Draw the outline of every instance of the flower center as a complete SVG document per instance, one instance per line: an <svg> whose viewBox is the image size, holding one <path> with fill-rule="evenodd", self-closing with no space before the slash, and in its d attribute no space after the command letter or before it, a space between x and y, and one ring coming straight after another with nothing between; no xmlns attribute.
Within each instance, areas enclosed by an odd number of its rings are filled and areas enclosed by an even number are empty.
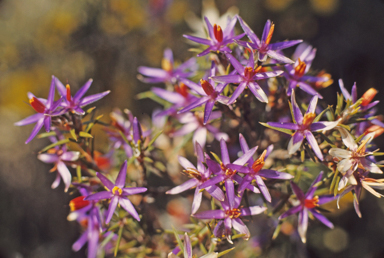
<svg viewBox="0 0 384 258"><path fill-rule="evenodd" d="M161 64L162 69L168 72L171 72L173 70L173 66L171 62L169 62L171 61L165 58L163 58Z"/></svg>
<svg viewBox="0 0 384 258"><path fill-rule="evenodd" d="M237 170L233 170L229 168L227 168L222 162L220 166L221 168L225 173L226 177L229 178L236 174Z"/></svg>
<svg viewBox="0 0 384 258"><path fill-rule="evenodd" d="M204 91L208 96L212 96L214 93L215 92L213 86L207 81L203 79L202 80L201 78L200 83Z"/></svg>
<svg viewBox="0 0 384 258"><path fill-rule="evenodd" d="M174 87L175 91L176 92L183 96L185 98L189 97L188 96L188 90L187 86L183 83L179 83L179 85L175 85Z"/></svg>
<svg viewBox="0 0 384 258"><path fill-rule="evenodd" d="M318 204L319 200L318 196L314 196L316 197L313 197L313 199L305 199L304 201L304 205L305 207L310 209L319 206Z"/></svg>
<svg viewBox="0 0 384 258"><path fill-rule="evenodd" d="M114 186L113 190L112 188L112 193L115 195L122 195L123 192L122 189L117 186ZM119 194L116 194L116 190L118 193Z"/></svg>
<svg viewBox="0 0 384 258"><path fill-rule="evenodd" d="M241 216L241 212L240 209L235 208L231 210L227 210L225 213L226 216L232 219L237 218Z"/></svg>
<svg viewBox="0 0 384 258"><path fill-rule="evenodd" d="M33 97L29 100L30 104L35 111L39 113L44 113L46 108L44 104L35 97Z"/></svg>
<svg viewBox="0 0 384 258"><path fill-rule="evenodd" d="M300 60L300 57L298 60L299 63L294 69L295 72L293 73L298 77L302 77L304 75L306 68L306 64L305 62Z"/></svg>
<svg viewBox="0 0 384 258"><path fill-rule="evenodd" d="M223 32L220 26L216 24L214 24L213 29L214 35L216 39L218 42L222 42L223 40Z"/></svg>
<svg viewBox="0 0 384 258"><path fill-rule="evenodd" d="M252 168L254 172L254 173L258 173L263 167L265 163L264 159L265 159L266 154L266 150L264 150L264 151L260 157L253 163Z"/></svg>
<svg viewBox="0 0 384 258"><path fill-rule="evenodd" d="M314 113L307 113L309 114L305 114L303 119L303 123L302 124L304 128L308 128L313 122L316 117L316 114Z"/></svg>
<svg viewBox="0 0 384 258"><path fill-rule="evenodd" d="M200 172L197 169L193 168L188 168L185 170L182 171L187 174L187 175L200 181L202 181L202 177Z"/></svg>

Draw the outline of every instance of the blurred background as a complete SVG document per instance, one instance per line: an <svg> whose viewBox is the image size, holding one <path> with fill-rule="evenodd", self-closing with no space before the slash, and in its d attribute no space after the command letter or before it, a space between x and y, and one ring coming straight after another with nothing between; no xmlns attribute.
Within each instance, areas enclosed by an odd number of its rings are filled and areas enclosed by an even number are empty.
<svg viewBox="0 0 384 258"><path fill-rule="evenodd" d="M15 122L34 113L28 104L27 91L31 92L40 97L46 97L52 75L56 76L64 83L68 83L76 90L90 78L95 79L88 95L111 89L112 93L97 103L99 114L105 113L105 121L108 121L108 113L115 107L131 109L137 117L149 116L155 105L151 101L135 99L135 95L152 87L137 80L137 67L141 65L159 67L164 48L171 47L176 60L184 61L193 55L188 44L181 34L198 33L195 27L201 24L201 14L219 15L238 12L259 36L267 19L271 19L276 25L272 42L288 39L302 39L319 49L312 67L318 70L324 69L332 75L334 80L343 79L348 90L356 80L360 97L369 87L376 87L379 91L377 98L383 99L382 88L384 77L384 1L374 0L220 0L213 1L173 0L66 0L62 1L48 0L0 0L0 221L0 257L85 257L84 249L77 253L71 252L71 245L79 236L77 224L66 220L69 210L68 203L71 197L64 193L62 185L53 191L50 186L56 175L48 173L50 167L36 159L36 152L42 148L46 142L35 139L27 145L23 144L34 126L14 127ZM337 229L330 230L316 222L309 226L307 246L291 242L289 237L283 235L266 246L255 245L255 256L270 257L384 257L384 221L384 201L367 194L361 202L363 218L359 219L348 203L335 215L329 215ZM338 85L334 84L320 92L330 104L334 104ZM97 143L101 149L107 146L105 140L101 138ZM379 114L384 112L384 103L379 103ZM293 48L286 53L293 53Z"/></svg>

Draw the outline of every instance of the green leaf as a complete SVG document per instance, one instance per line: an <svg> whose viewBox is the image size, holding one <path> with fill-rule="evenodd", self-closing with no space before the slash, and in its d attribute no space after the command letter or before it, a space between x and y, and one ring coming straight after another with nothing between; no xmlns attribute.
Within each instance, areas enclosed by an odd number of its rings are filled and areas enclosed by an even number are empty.
<svg viewBox="0 0 384 258"><path fill-rule="evenodd" d="M54 131L50 131L52 132L47 132L39 134L37 137L38 139L39 137L39 139L48 137L52 136L56 136L56 132Z"/></svg>
<svg viewBox="0 0 384 258"><path fill-rule="evenodd" d="M341 179L340 177L337 177L336 182L334 188L334 193L333 193L335 197L338 193L338 189L339 183Z"/></svg>
<svg viewBox="0 0 384 258"><path fill-rule="evenodd" d="M211 154L217 162L221 164L222 162L220 158L219 159L218 155L214 154L216 153L210 152Z"/></svg>
<svg viewBox="0 0 384 258"><path fill-rule="evenodd" d="M336 107L335 114L336 115L340 114L342 110L344 97L343 96L342 94L337 93L337 103Z"/></svg>
<svg viewBox="0 0 384 258"><path fill-rule="evenodd" d="M152 138L147 147L152 146L152 145L160 135L161 135L163 131L162 130L159 132Z"/></svg>
<svg viewBox="0 0 384 258"><path fill-rule="evenodd" d="M68 143L71 140L67 139L63 139L65 140L61 140L57 142L51 144L47 146L40 151L38 152L40 153L44 152L54 147L64 144Z"/></svg>
<svg viewBox="0 0 384 258"><path fill-rule="evenodd" d="M290 110L293 123L297 124L295 123L297 123L295 119L292 105L290 101L288 101L289 106Z"/></svg>
<svg viewBox="0 0 384 258"><path fill-rule="evenodd" d="M152 100L164 106L168 105L170 103L165 100L157 96L154 92L150 91L145 91L147 92L143 92L136 95L136 98L140 100L142 99L146 99L147 98Z"/></svg>
<svg viewBox="0 0 384 258"><path fill-rule="evenodd" d="M272 240L275 240L278 236L279 235L282 224L282 221L279 221L279 223L274 231L274 232L272 236Z"/></svg>
<svg viewBox="0 0 384 258"><path fill-rule="evenodd" d="M94 137L90 134L82 131L80 133L79 131L79 136L85 138L92 138Z"/></svg>
<svg viewBox="0 0 384 258"><path fill-rule="evenodd" d="M184 246L175 228L172 226L173 232L174 234L179 247L180 247L181 250L184 254Z"/></svg>
<svg viewBox="0 0 384 258"><path fill-rule="evenodd" d="M318 122L324 114L325 112L330 111L328 106L326 109L325 109L318 115L316 117L313 121L314 122Z"/></svg>
<svg viewBox="0 0 384 258"><path fill-rule="evenodd" d="M70 129L70 131L69 131L73 139L77 142L77 136L75 130L76 129Z"/></svg>
<svg viewBox="0 0 384 258"><path fill-rule="evenodd" d="M320 133L320 135L323 139L324 140L328 143L331 147L336 148L337 146L333 144L333 143L327 136L322 133Z"/></svg>
<svg viewBox="0 0 384 258"><path fill-rule="evenodd" d="M121 240L124 226L120 226L118 233L118 237L114 251L114 255L116 258L117 253L119 249L119 247Z"/></svg>
<svg viewBox="0 0 384 258"><path fill-rule="evenodd" d="M76 172L78 180L79 183L83 182L82 181L81 166L79 164L76 168Z"/></svg>
<svg viewBox="0 0 384 258"><path fill-rule="evenodd" d="M116 235L112 233L113 234L109 234L105 239L104 238L100 245L100 249L104 249L105 245Z"/></svg>
<svg viewBox="0 0 384 258"><path fill-rule="evenodd" d="M262 125L268 128L279 131L283 133L285 133L291 135L293 134L292 130L281 128L271 126L266 123L258 122Z"/></svg>
<svg viewBox="0 0 384 258"><path fill-rule="evenodd" d="M226 254L235 249L235 247L228 249L219 253L217 257L220 257Z"/></svg>

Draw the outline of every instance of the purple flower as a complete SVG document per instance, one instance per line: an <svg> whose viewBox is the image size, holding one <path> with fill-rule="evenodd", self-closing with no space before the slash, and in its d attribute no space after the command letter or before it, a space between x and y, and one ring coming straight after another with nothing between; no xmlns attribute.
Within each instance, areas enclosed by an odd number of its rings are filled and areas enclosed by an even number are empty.
<svg viewBox="0 0 384 258"><path fill-rule="evenodd" d="M247 227L242 221L239 217L247 216L256 215L261 213L267 209L266 207L254 206L249 207L245 208L239 208L240 202L241 202L242 194L235 197L233 206L229 205L228 198L221 202L222 210L213 210L200 212L191 216L200 219L220 219L215 228L213 234L218 237L226 236L228 242L232 243L231 238L231 231L232 227L241 234L244 234L244 239L248 240L250 236L250 233Z"/></svg>
<svg viewBox="0 0 384 258"><path fill-rule="evenodd" d="M274 25L269 19L265 24L261 40L257 36L247 24L243 21L241 17L237 16L241 26L247 35L251 42L238 41L238 44L247 48L251 47L253 49L257 50L259 54L259 60L262 62L266 61L268 55L271 58L284 63L293 63L293 61L278 52L278 51L295 45L303 41L301 40L285 41L277 43L270 44L271 39L274 31Z"/></svg>
<svg viewBox="0 0 384 258"><path fill-rule="evenodd" d="M66 162L72 162L78 160L81 152L72 151L68 151L66 145L62 145L51 149L46 153L38 154L37 158L45 163L54 163L54 167L49 171L52 172L56 171L58 172L55 180L52 185L52 189L57 188L60 183L62 177L65 186L65 192L67 192L69 187L71 183L71 174L66 165ZM53 142L57 142L57 140L52 137L51 140Z"/></svg>
<svg viewBox="0 0 384 258"><path fill-rule="evenodd" d="M52 76L51 84L47 100L43 99L39 99L35 97L32 93L28 93L29 100L30 104L34 110L39 113L30 116L20 121L15 123L16 126L21 126L33 123L37 123L33 129L31 134L25 143L27 144L29 142L33 139L44 125L46 131L50 133L51 127L51 118L54 116L59 116L65 113L66 111L62 109L55 110L61 105L61 100L54 101L55 89L55 78L56 77Z"/></svg>
<svg viewBox="0 0 384 258"><path fill-rule="evenodd" d="M225 182L226 195L228 200L228 203L231 208L235 207L235 191L234 180L241 184L242 178L238 175L236 170L229 168L230 163L229 155L226 143L223 138L220 140L221 156L221 163L219 164L210 159L206 161L208 167L216 176L203 183L200 187L203 189L209 186L212 186L218 183ZM255 147L246 152L239 158L231 164L243 166L252 157L255 152L257 148Z"/></svg>
<svg viewBox="0 0 384 258"><path fill-rule="evenodd" d="M317 210L318 206L329 202L336 199L338 196L331 195L317 196L313 196L317 188L316 184L321 180L323 174L322 170L317 178L313 182L306 194L293 182L291 181L291 185L292 189L296 196L300 204L291 208L287 211L282 214L279 218L280 220L295 213L299 212L298 232L304 244L306 241L306 234L308 223L308 211L316 218L329 228L333 228L333 224Z"/></svg>
<svg viewBox="0 0 384 258"><path fill-rule="evenodd" d="M86 114L82 108L82 107L90 104L98 100L99 100L105 96L111 92L107 91L100 93L88 96L83 98L84 94L88 91L93 81L92 79L89 79L77 92L73 97L71 96L69 83L65 87L58 79L54 77L56 86L63 101L61 104L67 111L71 111L81 115Z"/></svg>
<svg viewBox="0 0 384 258"><path fill-rule="evenodd" d="M234 74L221 76L217 76L211 77L214 81L227 84L230 83L240 83L237 87L227 104L232 104L244 90L247 86L258 100L262 102L268 103L268 97L261 88L256 81L273 77L275 77L283 73L283 71L261 72L260 71L263 67L259 65L256 69L254 68L255 64L254 62L253 51L249 57L248 63L245 67L235 58L230 54L226 53L227 58L235 69L238 74Z"/></svg>
<svg viewBox="0 0 384 258"><path fill-rule="evenodd" d="M297 131L293 134L288 146L288 151L290 155L293 154L300 148L305 137L309 144L316 155L320 160L323 160L323 156L319 146L312 132L322 131L329 130L337 126L340 120L329 122L313 122L316 117L315 110L319 96L315 95L310 102L307 110L304 116L303 116L299 107L297 103L296 103L294 91L292 91L291 99L292 105L292 112L293 116L292 118L295 123L288 123L268 122L267 124L272 127L287 129Z"/></svg>
<svg viewBox="0 0 384 258"><path fill-rule="evenodd" d="M139 216L134 207L130 201L127 196L140 193L147 191L147 188L141 187L136 187L124 188L126 179L127 169L127 161L124 161L116 180L115 185L101 173L97 172L97 176L103 184L107 190L90 195L85 198L85 200L95 200L110 199L110 202L106 217L106 223L109 223L118 204L122 207L129 213L137 220L140 221Z"/></svg>
<svg viewBox="0 0 384 258"><path fill-rule="evenodd" d="M273 170L267 169L263 169L264 164L264 160L267 159L273 148L273 145L270 145L259 157L259 158L255 160L251 157L248 161L246 166L233 165L231 164L227 166L232 169L236 169L238 172L245 173L243 180L239 185L238 192L242 192L250 185L253 180L255 180L260 191L268 202L271 202L271 196L262 178L282 179L286 180L294 178L293 176L287 173L280 172ZM241 133L239 139L241 147L243 154L250 150L245 139Z"/></svg>
<svg viewBox="0 0 384 258"><path fill-rule="evenodd" d="M210 120L218 119L222 116L220 111L213 111L211 114L210 119L207 121L208 123L204 124L203 119L202 112L189 113L183 114L179 118L179 122L185 124L171 135L176 136L182 136L194 132L193 138L192 142L198 142L201 146L205 146L206 142L207 134L208 131L213 134L216 139L219 140L222 138L226 141L229 139L228 135L219 131L219 129L209 124Z"/></svg>
<svg viewBox="0 0 384 258"><path fill-rule="evenodd" d="M206 124L209 118L214 106L217 101L223 104L227 104L229 98L219 94L221 94L227 84L218 84L214 89L213 85L216 85L212 79L207 80L201 79L200 81L201 87L197 84L191 81L187 80L182 80L187 86L202 96L201 98L180 110L178 113L182 113L193 109L204 104L205 104L204 113L204 119L203 123ZM216 72L216 67L212 61L211 72L211 76L214 76Z"/></svg>
<svg viewBox="0 0 384 258"><path fill-rule="evenodd" d="M228 19L226 27L223 31L219 25L215 24L212 26L210 22L207 17L204 17L207 26L209 37L206 39L188 35L182 35L186 38L190 40L204 45L210 46L202 52L197 55L198 57L206 55L212 51L225 52L231 52L230 48L227 47L228 44L243 37L245 33L235 36L234 33L234 28L237 20L235 17L231 19L231 18Z"/></svg>
<svg viewBox="0 0 384 258"><path fill-rule="evenodd" d="M138 72L147 77L139 77L140 80L146 83L161 83L159 82L174 84L181 78L187 78L193 75L196 69L196 59L192 58L177 67L174 67L174 63L172 50L168 48L164 50L164 56L162 62L162 69L158 68L153 68L142 66L138 67Z"/></svg>
<svg viewBox="0 0 384 258"><path fill-rule="evenodd" d="M196 187L192 207L192 214L196 213L200 206L202 198L202 188L200 188L200 185L207 181L211 175L211 171L205 167L203 163L205 160L202 148L198 142L195 142L195 149L197 157L197 169L193 164L183 157L179 157L179 162L183 167L185 173L192 178L178 186L173 188L165 193L170 194L177 194L185 191L192 188ZM220 188L215 185L213 185L206 188L207 192L211 194L211 196L220 201L224 201L224 194Z"/></svg>
<svg viewBox="0 0 384 258"><path fill-rule="evenodd" d="M296 60L294 64L289 64L285 65L286 72L282 75L288 80L287 96L291 96L292 91L297 87L301 88L304 91L311 95L317 95L320 99L324 98L309 84L312 83L324 83L330 80L328 76L314 76L306 75L311 67L312 62L315 57L316 53L316 49L309 45L303 43L298 46L293 56L295 60Z"/></svg>

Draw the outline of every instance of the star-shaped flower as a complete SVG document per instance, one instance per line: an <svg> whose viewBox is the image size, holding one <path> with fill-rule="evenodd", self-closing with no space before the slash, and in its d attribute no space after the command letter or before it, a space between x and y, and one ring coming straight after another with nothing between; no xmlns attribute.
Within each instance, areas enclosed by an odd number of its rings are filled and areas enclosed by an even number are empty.
<svg viewBox="0 0 384 258"><path fill-rule="evenodd" d="M124 188L126 179L127 169L127 161L124 161L116 180L115 184L113 183L103 175L97 171L97 176L103 184L107 190L90 195L85 198L85 200L91 201L91 200L95 201L105 199L111 199L107 213L105 222L108 224L109 223L118 204L120 205L137 220L140 221L139 215L130 201L127 196L140 193L147 191L147 188L141 187L134 187Z"/></svg>

